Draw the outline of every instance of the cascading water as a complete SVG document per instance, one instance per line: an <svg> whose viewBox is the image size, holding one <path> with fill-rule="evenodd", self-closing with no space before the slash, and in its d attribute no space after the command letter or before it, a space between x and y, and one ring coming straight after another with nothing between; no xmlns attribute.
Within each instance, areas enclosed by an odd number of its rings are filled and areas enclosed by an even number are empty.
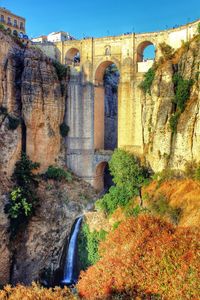
<svg viewBox="0 0 200 300"><path fill-rule="evenodd" d="M76 219L76 220L73 227L73 230L70 237L69 243L64 270L64 279L62 280L62 284L65 285L71 285L76 283L78 279L78 277L76 271L76 263L77 245L78 235L79 233L82 221L82 217L80 217Z"/></svg>

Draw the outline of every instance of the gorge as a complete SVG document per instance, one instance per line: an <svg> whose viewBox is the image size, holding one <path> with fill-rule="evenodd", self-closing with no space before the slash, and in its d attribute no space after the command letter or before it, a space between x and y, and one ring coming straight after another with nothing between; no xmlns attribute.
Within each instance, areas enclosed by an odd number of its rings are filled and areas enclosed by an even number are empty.
<svg viewBox="0 0 200 300"><path fill-rule="evenodd" d="M123 149L135 155L151 174L176 169L180 174L184 173L187 166L196 165L200 162L200 113L199 108L200 94L199 90L200 72L200 42L198 28L199 21L177 29L156 33L142 34L110 38L77 40L56 45L60 62L56 61L34 46L25 46L0 29L0 241L0 285L21 283L29 285L33 280L51 286L59 284L63 271L63 257L69 240L71 227L77 218L76 228L81 222L80 215L85 215L83 223L91 219L100 228L98 221L112 234L112 229L116 222L123 222L119 217L111 225L108 220L98 212L94 211L94 203L100 196L96 193L113 185L108 169L108 164L115 148ZM36 211L12 241L10 231L10 221L4 207L9 203L10 193L17 186L12 176L23 151L31 161L41 164L33 173L38 184L34 191L39 200ZM142 69L147 63L142 61L142 54L147 42L156 44L156 59L150 70ZM72 172L69 178L58 180L47 176L50 166ZM75 66L70 63L66 66L60 64L75 54L78 49L80 53L80 62ZM63 283L76 281L66 268ZM193 215L197 225L199 216L195 211ZM168 232L163 230L163 239L168 236ZM135 225L142 230L138 221L133 221ZM155 221L156 226L163 228L159 221ZM69 132L63 135L62 128ZM70 242L76 243L77 236ZM139 182L137 189L143 188ZM73 253L69 261L73 263ZM170 41L168 45L162 41ZM197 191L199 186L194 184Z"/></svg>

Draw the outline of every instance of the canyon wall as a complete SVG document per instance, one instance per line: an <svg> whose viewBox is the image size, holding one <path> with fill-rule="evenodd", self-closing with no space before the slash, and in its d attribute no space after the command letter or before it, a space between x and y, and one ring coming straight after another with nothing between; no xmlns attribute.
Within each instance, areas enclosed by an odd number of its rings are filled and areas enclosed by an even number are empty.
<svg viewBox="0 0 200 300"><path fill-rule="evenodd" d="M142 117L142 132L143 146L145 159L155 171L161 171L166 168L185 170L185 164L193 161L200 162L200 112L199 108L200 102L200 93L199 89L200 79L200 40L198 36L188 45L182 47L175 58L164 62L157 70L151 89L151 95L148 93L141 93ZM170 119L173 113L173 103L175 87L173 81L173 77L175 73L181 75L184 80L192 80L193 84L191 88L189 98L187 101L185 110L181 114L178 120L177 129L174 133L170 126Z"/></svg>
<svg viewBox="0 0 200 300"><path fill-rule="evenodd" d="M61 91L61 85L51 60L37 49L21 47L16 44L11 37L0 32L0 83L0 145L1 149L0 156L0 173L5 175L5 172L9 176L12 174L15 163L19 158L23 143L29 156L33 161L37 161L41 164L40 171L45 171L49 165L54 164L58 158L61 146L60 125L63 121L65 109L65 104L66 92ZM9 128L13 118L18 120L19 124L16 129Z"/></svg>

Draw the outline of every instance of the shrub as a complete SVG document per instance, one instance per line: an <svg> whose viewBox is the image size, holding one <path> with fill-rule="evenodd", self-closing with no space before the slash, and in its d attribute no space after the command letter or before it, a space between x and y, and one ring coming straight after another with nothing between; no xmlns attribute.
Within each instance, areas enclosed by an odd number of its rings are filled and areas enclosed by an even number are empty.
<svg viewBox="0 0 200 300"><path fill-rule="evenodd" d="M193 80L184 80L182 76L180 74L176 73L175 73L173 77L174 88L175 92L175 97L172 102L175 106L175 112L171 117L169 121L170 127L172 131L172 133L176 133L178 123L181 113L184 112L186 105L186 103L190 96L190 91L193 84Z"/></svg>
<svg viewBox="0 0 200 300"><path fill-rule="evenodd" d="M134 206L133 207L132 203L129 203L125 209L124 214L125 212L126 217L138 217L140 214L149 213L149 210L138 205Z"/></svg>
<svg viewBox="0 0 200 300"><path fill-rule="evenodd" d="M174 224L178 224L179 221L181 216L181 209L179 208L174 208L169 205L167 200L165 196L161 194L160 196L150 202L150 209L152 212L157 214L161 216L162 217L168 217Z"/></svg>
<svg viewBox="0 0 200 300"><path fill-rule="evenodd" d="M107 232L103 230L98 231L100 232L95 231L91 232L89 228L88 224L84 224L81 229L78 240L78 254L80 262L80 269L85 270L90 266L96 263L99 259L100 258L98 250L99 242L105 240L105 238L107 234Z"/></svg>
<svg viewBox="0 0 200 300"><path fill-rule="evenodd" d="M109 163L109 167L111 174L113 177L113 181L116 186L111 187L108 193L101 199L96 202L96 206L104 210L107 214L112 214L117 207L122 207L126 206L129 201L133 196L137 196L141 194L141 188L144 183L149 175L146 169L140 166L138 160L130 153L120 149L115 150Z"/></svg>
<svg viewBox="0 0 200 300"><path fill-rule="evenodd" d="M195 171L194 177L196 180L200 180L200 167L199 165Z"/></svg>
<svg viewBox="0 0 200 300"><path fill-rule="evenodd" d="M53 61L53 65L56 71L58 78L60 81L64 79L64 77L65 79L68 73L68 68L64 65L57 61Z"/></svg>
<svg viewBox="0 0 200 300"><path fill-rule="evenodd" d="M0 30L4 32L5 30L5 28L3 24L0 24Z"/></svg>
<svg viewBox="0 0 200 300"><path fill-rule="evenodd" d="M61 180L72 181L72 176L70 172L66 171L65 170L58 167L53 166L49 166L47 172L46 170L45 177L48 179L53 179L58 181Z"/></svg>
<svg viewBox="0 0 200 300"><path fill-rule="evenodd" d="M21 225L26 224L31 216L34 214L38 200L35 194L35 189L37 186L36 176L31 172L39 167L39 163L34 163L24 154L22 154L21 160L16 163L15 169L12 177L16 185L10 193L9 202L5 207L5 211L10 219L10 224L11 238L15 236Z"/></svg>
<svg viewBox="0 0 200 300"><path fill-rule="evenodd" d="M34 300L51 300L55 299L64 300L68 299L69 300L75 300L76 298L70 291L67 287L61 288L60 287L50 288L49 289L42 287L35 283L34 283L30 286L23 286L18 284L17 286L12 287L11 285L7 285L1 290L0 291L0 300L14 300L12 299L19 300L25 299Z"/></svg>
<svg viewBox="0 0 200 300"><path fill-rule="evenodd" d="M195 174L197 170L198 166L197 162L194 160L190 161L189 161L185 163L185 173L186 177L194 179L195 178Z"/></svg>
<svg viewBox="0 0 200 300"><path fill-rule="evenodd" d="M8 115L9 124L8 125L9 130L16 130L19 125L21 121L20 122L20 118L14 117L16 116Z"/></svg>
<svg viewBox="0 0 200 300"><path fill-rule="evenodd" d="M60 133L63 138L66 137L67 137L69 130L70 130L68 125L67 125L63 122L60 126Z"/></svg>
<svg viewBox="0 0 200 300"><path fill-rule="evenodd" d="M122 207L126 206L129 202L133 195L131 192L130 192L124 187L122 187L114 186L110 188L108 193L103 196L103 198L102 198L96 202L96 207L99 208L105 212L109 215L113 213L118 207Z"/></svg>
<svg viewBox="0 0 200 300"><path fill-rule="evenodd" d="M173 134L176 133L177 129L178 121L180 117L181 113L182 112L178 111L174 113L170 118L169 122L171 130Z"/></svg>
<svg viewBox="0 0 200 300"><path fill-rule="evenodd" d="M183 173L179 170L171 169L167 168L163 170L163 171L156 173L152 176L153 180L159 181L157 182L160 184L165 181L173 179L176 179L174 178L178 179L183 178Z"/></svg>
<svg viewBox="0 0 200 300"><path fill-rule="evenodd" d="M198 23L197 30L198 34L200 34L200 23Z"/></svg>
<svg viewBox="0 0 200 300"><path fill-rule="evenodd" d="M190 96L190 91L193 84L193 80L192 79L188 80L184 80L182 76L180 74L176 73L173 77L173 81L175 90L175 99L172 101L177 105L178 111L179 109L182 113L184 111L186 103Z"/></svg>
<svg viewBox="0 0 200 300"><path fill-rule="evenodd" d="M101 258L95 265L89 268L86 272L82 272L77 286L79 295L85 299L111 299L124 294L127 296L121 299L136 299L137 296L143 299L198 299L199 293L199 275L198 277L199 263L198 251L200 235L198 229L178 228L164 221L159 218L148 215L141 215L137 218L130 218L122 222L117 229L109 233L105 241L100 243L99 247L99 251Z"/></svg>
<svg viewBox="0 0 200 300"><path fill-rule="evenodd" d="M113 177L113 181L116 185L117 186L122 187L126 187L129 192L137 195L139 194L139 190L145 181L149 174L147 169L141 166L140 167L139 161L134 155L126 151L121 149L116 149L118 150L115 150L109 163L109 167L111 174Z"/></svg>
<svg viewBox="0 0 200 300"><path fill-rule="evenodd" d="M151 88L155 75L155 70L152 68L151 68L145 73L143 81L142 81L139 86L141 90L142 89L145 94L148 92L150 96L151 94Z"/></svg>
<svg viewBox="0 0 200 300"><path fill-rule="evenodd" d="M169 45L164 42L162 43L160 43L159 46L162 53L164 57L164 58L168 60L168 59L172 59L174 54L174 49Z"/></svg>

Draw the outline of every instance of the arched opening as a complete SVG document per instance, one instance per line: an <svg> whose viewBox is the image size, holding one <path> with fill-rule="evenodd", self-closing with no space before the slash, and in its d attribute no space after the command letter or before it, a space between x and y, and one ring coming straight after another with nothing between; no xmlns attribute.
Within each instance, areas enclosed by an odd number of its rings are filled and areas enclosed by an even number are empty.
<svg viewBox="0 0 200 300"><path fill-rule="evenodd" d="M95 74L94 107L94 150L114 150L117 146L118 109L118 87L120 75L117 66L111 61L106 61L101 63L97 69Z"/></svg>
<svg viewBox="0 0 200 300"><path fill-rule="evenodd" d="M95 172L94 187L97 191L101 192L102 191L107 192L109 189L113 184L112 177L110 173L108 163L104 161L100 163L99 163L96 168Z"/></svg>
<svg viewBox="0 0 200 300"><path fill-rule="evenodd" d="M147 72L149 68L151 68L154 62L156 53L156 49L152 42L148 41L144 41L138 46L137 53L138 71L139 72Z"/></svg>
<svg viewBox="0 0 200 300"><path fill-rule="evenodd" d="M65 57L65 64L68 65L75 66L79 66L80 64L80 53L78 49L74 48L73 48L69 50L68 50Z"/></svg>

